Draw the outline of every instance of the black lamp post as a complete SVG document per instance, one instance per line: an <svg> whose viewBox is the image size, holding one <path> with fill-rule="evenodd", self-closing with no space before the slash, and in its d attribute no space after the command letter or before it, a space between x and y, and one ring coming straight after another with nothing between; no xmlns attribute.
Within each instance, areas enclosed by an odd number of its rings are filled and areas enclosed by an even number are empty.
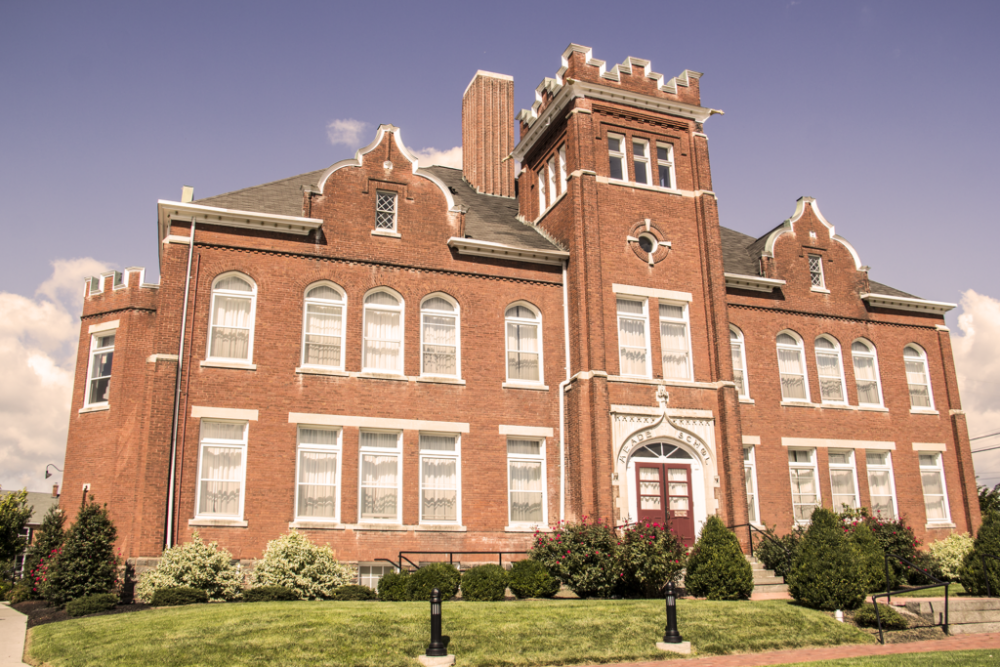
<svg viewBox="0 0 1000 667"><path fill-rule="evenodd" d="M431 640L426 652L426 656L433 657L447 656L447 647L442 639L441 614L441 597L439 589L436 588L432 590L430 603L431 605Z"/></svg>
<svg viewBox="0 0 1000 667"><path fill-rule="evenodd" d="M44 478L47 479L53 475L50 471L49 473L49 468L53 468L59 472L63 472L61 470L53 464L49 464L46 466Z"/></svg>
<svg viewBox="0 0 1000 667"><path fill-rule="evenodd" d="M667 622L663 642L674 644L682 643L682 638L677 629L676 606L676 591L674 581L669 581L666 587L666 612Z"/></svg>

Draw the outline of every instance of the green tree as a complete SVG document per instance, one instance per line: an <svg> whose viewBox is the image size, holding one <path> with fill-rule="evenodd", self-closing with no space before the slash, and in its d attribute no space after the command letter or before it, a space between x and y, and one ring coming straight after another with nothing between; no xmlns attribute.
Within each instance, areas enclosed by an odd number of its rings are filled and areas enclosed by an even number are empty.
<svg viewBox="0 0 1000 667"><path fill-rule="evenodd" d="M866 524L862 523L846 534L848 542L854 544L858 551L860 573L865 582L865 591L869 593L885 591L885 564L884 553L872 530Z"/></svg>
<svg viewBox="0 0 1000 667"><path fill-rule="evenodd" d="M969 594L984 596L989 592L994 596L1000 596L1000 562L997 558L1000 553L1000 511L990 511L983 514L983 522L977 534L972 551L965 556L963 564L959 572L959 577L964 588ZM990 581L987 588L987 577Z"/></svg>
<svg viewBox="0 0 1000 667"><path fill-rule="evenodd" d="M75 521L66 533L62 546L54 561L48 569L43 590L44 598L60 606L71 600L98 593L109 593L115 586L118 561L114 553L114 545L117 533L105 506L98 505L91 494L89 500L85 497Z"/></svg>
<svg viewBox="0 0 1000 667"><path fill-rule="evenodd" d="M987 486L979 486L978 489L979 504L981 512L984 516L991 511L1000 512L1000 482L991 489Z"/></svg>
<svg viewBox="0 0 1000 667"><path fill-rule="evenodd" d="M787 579L790 593L795 600L812 608L829 611L840 609L849 610L859 608L866 594L867 579L861 573L859 549L845 537L846 530L838 516L829 510L820 507L813 512L810 525L799 545L791 572Z"/></svg>
<svg viewBox="0 0 1000 667"><path fill-rule="evenodd" d="M16 492L8 493L0 497L0 562L8 561L13 559L27 547L25 538L21 535L33 510L27 504L27 494L26 490Z"/></svg>
<svg viewBox="0 0 1000 667"><path fill-rule="evenodd" d="M717 516L711 516L705 524L688 560L684 581L685 588L695 596L706 597L711 600L725 600L748 599L752 593L754 585L751 565L742 552L737 538Z"/></svg>
<svg viewBox="0 0 1000 667"><path fill-rule="evenodd" d="M64 528L65 514L57 506L51 506L44 516L40 528L35 534L34 542L27 550L25 565L25 571L29 573L35 571L43 559L47 560L53 557L62 544L65 534Z"/></svg>

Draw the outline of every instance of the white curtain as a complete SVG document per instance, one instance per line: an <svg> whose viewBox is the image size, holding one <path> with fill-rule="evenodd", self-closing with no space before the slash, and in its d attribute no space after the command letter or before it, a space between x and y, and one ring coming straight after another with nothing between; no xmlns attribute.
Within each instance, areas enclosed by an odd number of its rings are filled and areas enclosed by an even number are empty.
<svg viewBox="0 0 1000 667"><path fill-rule="evenodd" d="M333 452L300 451L299 458L298 503L297 510L298 516L332 518L336 517L336 480L337 454Z"/></svg>
<svg viewBox="0 0 1000 667"><path fill-rule="evenodd" d="M619 317L619 336L621 367L621 375L646 375L646 334L645 321L641 319L635 319L623 317Z"/></svg>
<svg viewBox="0 0 1000 667"><path fill-rule="evenodd" d="M756 500L756 495L753 483L753 469L750 467L745 467L744 470L749 518L753 521L757 521Z"/></svg>
<svg viewBox="0 0 1000 667"><path fill-rule="evenodd" d="M424 313L423 318L423 372L432 374L455 375L457 371L456 318L452 316L431 315Z"/></svg>
<svg viewBox="0 0 1000 667"><path fill-rule="evenodd" d="M422 458L422 484L423 488L422 507L422 517L424 521L455 521L457 517L457 461L452 458L440 459Z"/></svg>
<svg viewBox="0 0 1000 667"><path fill-rule="evenodd" d="M394 455L390 456L365 454L362 458L362 476L361 517L373 519L397 519L397 465L398 457Z"/></svg>
<svg viewBox="0 0 1000 667"><path fill-rule="evenodd" d="M892 495L889 470L873 470L869 467L868 476L870 495L870 499L873 512L884 519L895 519L893 508Z"/></svg>
<svg viewBox="0 0 1000 667"><path fill-rule="evenodd" d="M794 516L797 521L809 521L813 511L817 505L815 477L813 470L806 470L792 469L790 473Z"/></svg>
<svg viewBox="0 0 1000 667"><path fill-rule="evenodd" d="M342 310L340 306L329 306L314 304L308 304L306 308L305 337L305 356L304 363L312 365L331 366L339 366L341 353L342 317Z"/></svg>
<svg viewBox="0 0 1000 667"><path fill-rule="evenodd" d="M339 302L343 300L339 292L332 287L325 285L319 285L308 291L307 298L312 299L319 299Z"/></svg>
<svg viewBox="0 0 1000 667"><path fill-rule="evenodd" d="M833 401L844 401L842 380L840 374L840 363L839 356L835 354L817 354L817 359L818 373L820 381L821 395L823 399Z"/></svg>
<svg viewBox="0 0 1000 667"><path fill-rule="evenodd" d="M743 358L742 345L734 343L731 346L731 353L734 375L734 380L738 390L739 395L746 396L746 391L744 382L743 367Z"/></svg>
<svg viewBox="0 0 1000 667"><path fill-rule="evenodd" d="M943 484L940 471L922 471L921 474L926 511L928 520L943 519L947 519L947 514L945 508L945 500Z"/></svg>
<svg viewBox="0 0 1000 667"><path fill-rule="evenodd" d="M543 518L542 462L509 461L510 477L510 513L512 522L541 522Z"/></svg>
<svg viewBox="0 0 1000 667"><path fill-rule="evenodd" d="M854 356L853 359L855 376L860 404L879 404L879 398L876 374L875 369L875 361L872 357Z"/></svg>
<svg viewBox="0 0 1000 667"><path fill-rule="evenodd" d="M929 393L926 384L926 375L924 362L922 360L916 361L910 361L905 361L907 379L912 407L931 407L929 397Z"/></svg>
<svg viewBox="0 0 1000 667"><path fill-rule="evenodd" d="M798 399L806 399L806 393L800 351L793 349L786 349L778 348L779 369L783 398Z"/></svg>
<svg viewBox="0 0 1000 667"><path fill-rule="evenodd" d="M421 434L419 445L422 451L430 450L435 451L445 451L454 452L456 449L456 436L451 435L445 436L439 435Z"/></svg>
<svg viewBox="0 0 1000 667"><path fill-rule="evenodd" d="M665 379L689 379L686 325L681 324L661 322L661 342L663 362L663 373Z"/></svg>
<svg viewBox="0 0 1000 667"><path fill-rule="evenodd" d="M215 295L214 304L212 337L210 355L215 358L221 358L247 360L249 351L251 299L242 297Z"/></svg>
<svg viewBox="0 0 1000 667"><path fill-rule="evenodd" d="M507 441L508 447L508 453L515 455L529 455L536 456L541 455L541 442L536 440L520 440L510 439Z"/></svg>
<svg viewBox="0 0 1000 667"><path fill-rule="evenodd" d="M853 471L847 470L831 470L831 482L833 506L835 511L840 511L845 504L852 508L857 508L857 503L854 486Z"/></svg>
<svg viewBox="0 0 1000 667"><path fill-rule="evenodd" d="M402 334L400 326L400 313L373 309L367 309L365 320L365 354L364 367L367 368L392 372L402 372L400 353ZM383 293L377 293L371 296L391 296Z"/></svg>
<svg viewBox="0 0 1000 667"><path fill-rule="evenodd" d="M507 322L507 331L508 378L512 380L538 381L540 377L539 373L538 344L538 325Z"/></svg>
<svg viewBox="0 0 1000 667"><path fill-rule="evenodd" d="M242 474L242 447L233 447L204 445L202 449L202 465L201 469L199 514L206 515L212 514L216 515L239 516L240 489ZM222 426L236 426L227 424Z"/></svg>

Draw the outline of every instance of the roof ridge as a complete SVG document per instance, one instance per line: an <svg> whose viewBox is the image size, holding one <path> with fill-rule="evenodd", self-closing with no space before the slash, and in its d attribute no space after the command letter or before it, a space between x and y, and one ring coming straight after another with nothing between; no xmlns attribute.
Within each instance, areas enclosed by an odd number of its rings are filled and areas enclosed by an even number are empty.
<svg viewBox="0 0 1000 667"><path fill-rule="evenodd" d="M234 194L250 190L280 183L296 179L311 174L324 172L328 168L322 168L316 170L305 172L276 180L221 193L195 200L194 202L207 200Z"/></svg>

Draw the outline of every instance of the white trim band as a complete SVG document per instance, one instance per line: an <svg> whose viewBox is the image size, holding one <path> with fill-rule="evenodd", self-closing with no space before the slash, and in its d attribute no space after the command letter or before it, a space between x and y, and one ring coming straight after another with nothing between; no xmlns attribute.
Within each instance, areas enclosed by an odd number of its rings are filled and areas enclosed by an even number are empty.
<svg viewBox="0 0 1000 667"><path fill-rule="evenodd" d="M508 425L501 425L499 427L499 435L521 436L534 437L554 437L554 428Z"/></svg>
<svg viewBox="0 0 1000 667"><path fill-rule="evenodd" d="M797 438L782 437L782 446L786 447L807 448L863 449L884 450L896 450L895 442L882 441L843 440L839 439Z"/></svg>
<svg viewBox="0 0 1000 667"><path fill-rule="evenodd" d="M224 408L200 406L192 406L191 418L212 418L254 421L258 420L259 411L255 409L246 409Z"/></svg>
<svg viewBox="0 0 1000 667"><path fill-rule="evenodd" d="M94 324L89 326L88 333L93 334L106 331L115 330L119 327L120 320L115 320Z"/></svg>
<svg viewBox="0 0 1000 667"><path fill-rule="evenodd" d="M469 423L384 418L332 415L309 413L298 413L290 412L287 423L333 426L405 430L431 431L451 433L469 433Z"/></svg>
<svg viewBox="0 0 1000 667"><path fill-rule="evenodd" d="M638 296L685 302L691 302L693 299L690 293L647 287L613 284L612 289L615 294L621 294L633 296Z"/></svg>
<svg viewBox="0 0 1000 667"><path fill-rule="evenodd" d="M946 452L947 448L945 443L923 443L913 442L912 447L913 451L922 452Z"/></svg>

